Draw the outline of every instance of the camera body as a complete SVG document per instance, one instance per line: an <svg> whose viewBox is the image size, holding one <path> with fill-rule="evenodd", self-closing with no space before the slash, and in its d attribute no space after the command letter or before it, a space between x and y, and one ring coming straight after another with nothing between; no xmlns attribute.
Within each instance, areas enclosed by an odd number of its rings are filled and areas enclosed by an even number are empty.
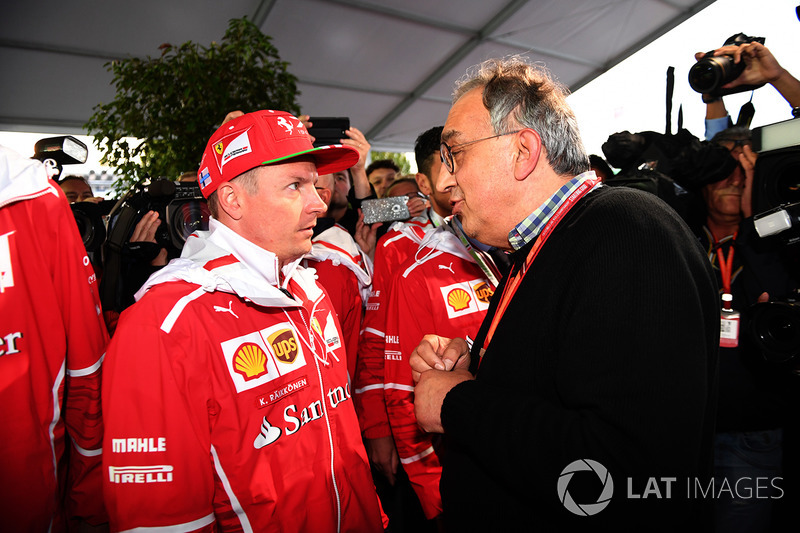
<svg viewBox="0 0 800 533"><path fill-rule="evenodd" d="M689 70L689 84L696 92L716 97L757 89L764 85L743 85L723 90L722 86L733 81L741 75L745 68L744 60L736 64L732 55L714 56L714 51L709 51ZM724 46L745 44L754 42L765 43L765 37L751 37L740 33L730 37L725 41Z"/></svg>
<svg viewBox="0 0 800 533"><path fill-rule="evenodd" d="M155 235L157 244L167 249L172 257L178 255L189 235L196 230L207 230L210 212L197 182L177 182L161 178L152 181L147 187L141 187L128 197L123 204L123 209L112 215L110 223L110 234L124 235L125 241L129 239L135 225L149 211L157 212L161 221ZM118 231L119 223L126 227ZM127 212L122 212L127 208Z"/></svg>
<svg viewBox="0 0 800 533"><path fill-rule="evenodd" d="M795 272L800 271L800 255L796 247L800 242L800 117L758 128L752 131L753 149L759 153L755 168L752 197L755 229L761 238L780 239L781 253L793 266L788 267ZM748 321L747 338L767 361L781 365L794 366L800 359L800 295L795 292L794 296L777 301L756 304L747 309Z"/></svg>

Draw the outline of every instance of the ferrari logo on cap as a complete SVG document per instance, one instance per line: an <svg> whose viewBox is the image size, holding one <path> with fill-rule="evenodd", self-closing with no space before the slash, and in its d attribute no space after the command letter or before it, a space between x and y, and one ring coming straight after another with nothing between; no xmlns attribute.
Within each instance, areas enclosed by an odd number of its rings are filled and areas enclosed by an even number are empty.
<svg viewBox="0 0 800 533"><path fill-rule="evenodd" d="M277 124L285 129L287 133L291 135L293 131L294 127L285 117L279 117L277 120Z"/></svg>
<svg viewBox="0 0 800 533"><path fill-rule="evenodd" d="M221 142L216 143L214 147L215 152L220 155L222 155L224 148L223 142L219 141Z"/></svg>

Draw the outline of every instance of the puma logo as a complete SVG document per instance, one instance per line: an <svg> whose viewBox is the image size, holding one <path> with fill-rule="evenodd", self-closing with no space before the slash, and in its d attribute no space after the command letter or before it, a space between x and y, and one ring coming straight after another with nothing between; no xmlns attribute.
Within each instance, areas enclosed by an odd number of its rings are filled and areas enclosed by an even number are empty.
<svg viewBox="0 0 800 533"><path fill-rule="evenodd" d="M218 306L214 305L214 310L217 312L227 312L231 314L238 319L239 318L236 314L232 309L232 301L229 301L229 305L227 308L225 307Z"/></svg>
<svg viewBox="0 0 800 533"><path fill-rule="evenodd" d="M438 268L444 270L449 270L453 275L455 274L453 269L452 267L453 263L451 262L449 266L438 265Z"/></svg>

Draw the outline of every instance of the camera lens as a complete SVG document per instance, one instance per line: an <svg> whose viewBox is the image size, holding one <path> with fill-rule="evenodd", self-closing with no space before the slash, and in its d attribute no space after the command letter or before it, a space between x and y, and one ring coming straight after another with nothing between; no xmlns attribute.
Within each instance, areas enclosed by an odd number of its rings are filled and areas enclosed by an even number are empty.
<svg viewBox="0 0 800 533"><path fill-rule="evenodd" d="M169 225L172 229L173 234L172 238L173 244L177 247L181 249L187 238L195 231L200 230L207 230L210 213L206 202L202 200L189 200L187 201L176 201L169 205Z"/></svg>
<svg viewBox="0 0 800 533"><path fill-rule="evenodd" d="M743 61L738 64L734 63L732 56L720 56L716 57L707 55L698 61L689 71L689 82L692 89L699 93L715 95L719 95L722 86L734 80L741 74L745 66Z"/></svg>
<svg viewBox="0 0 800 533"><path fill-rule="evenodd" d="M800 305L786 302L768 302L754 305L751 311L750 324L750 332L752 339L764 358L770 361L778 363L790 361L800 354Z"/></svg>

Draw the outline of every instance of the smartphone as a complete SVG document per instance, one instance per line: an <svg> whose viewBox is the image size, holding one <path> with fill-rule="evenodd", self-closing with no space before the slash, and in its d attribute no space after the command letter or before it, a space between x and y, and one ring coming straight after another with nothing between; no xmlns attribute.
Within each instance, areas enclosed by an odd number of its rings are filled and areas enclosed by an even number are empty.
<svg viewBox="0 0 800 533"><path fill-rule="evenodd" d="M361 202L361 208L364 215L364 223L369 225L378 222L385 222L409 219L410 215L407 204L409 198L406 196L399 196L376 199L365 200Z"/></svg>
<svg viewBox="0 0 800 533"><path fill-rule="evenodd" d="M346 130L350 128L350 121L348 117L310 117L309 119L312 124L308 131L315 139L312 146L317 147L335 144L341 144L341 139L347 139Z"/></svg>

